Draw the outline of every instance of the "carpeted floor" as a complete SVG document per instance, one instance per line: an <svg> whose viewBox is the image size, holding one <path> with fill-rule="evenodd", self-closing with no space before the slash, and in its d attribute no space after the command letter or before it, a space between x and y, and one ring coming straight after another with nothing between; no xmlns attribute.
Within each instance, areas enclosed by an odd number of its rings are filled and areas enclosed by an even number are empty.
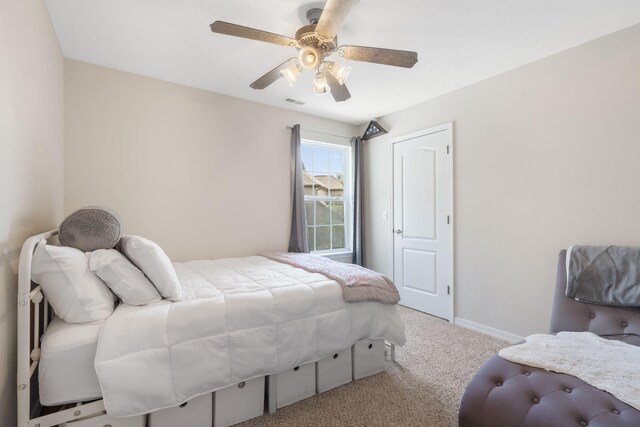
<svg viewBox="0 0 640 427"><path fill-rule="evenodd" d="M396 350L396 363L389 362L385 372L353 382L281 409L276 412L244 423L242 427L255 426L429 426L440 427L457 426L457 414L460 400L467 384L481 365L508 343L492 337L452 325L444 320L401 306L401 315L406 325L407 345Z"/></svg>

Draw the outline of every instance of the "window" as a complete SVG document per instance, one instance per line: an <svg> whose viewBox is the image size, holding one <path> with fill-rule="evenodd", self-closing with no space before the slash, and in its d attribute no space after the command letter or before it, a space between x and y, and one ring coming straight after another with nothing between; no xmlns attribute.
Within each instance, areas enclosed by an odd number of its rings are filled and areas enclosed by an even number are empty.
<svg viewBox="0 0 640 427"><path fill-rule="evenodd" d="M350 182L351 158L351 148L346 146L303 140L301 149L303 164L303 177L307 227L310 252L322 253L341 252L349 251L351 246L351 186Z"/></svg>

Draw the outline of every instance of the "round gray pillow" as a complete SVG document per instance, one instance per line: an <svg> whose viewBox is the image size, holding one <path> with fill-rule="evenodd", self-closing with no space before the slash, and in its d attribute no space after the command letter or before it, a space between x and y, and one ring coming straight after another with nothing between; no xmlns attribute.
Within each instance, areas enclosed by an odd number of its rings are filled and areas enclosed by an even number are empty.
<svg viewBox="0 0 640 427"><path fill-rule="evenodd" d="M120 216L113 210L105 207L93 206L88 206L77 210L64 219L59 228L59 240L62 245L76 248L84 252L88 252L100 249L111 249L117 244L120 238L122 230L122 226Z"/></svg>

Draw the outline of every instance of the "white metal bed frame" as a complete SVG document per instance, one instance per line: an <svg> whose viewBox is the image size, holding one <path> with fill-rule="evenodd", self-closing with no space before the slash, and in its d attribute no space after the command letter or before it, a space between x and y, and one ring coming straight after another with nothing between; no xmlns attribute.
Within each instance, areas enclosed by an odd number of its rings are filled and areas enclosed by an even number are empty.
<svg viewBox="0 0 640 427"><path fill-rule="evenodd" d="M17 415L18 427L50 427L61 423L75 420L89 416L106 413L102 399L46 415L40 415L42 407L39 402L37 384L37 369L40 358L40 340L48 325L52 315L52 310L41 290L40 286L31 281L31 268L33 252L38 242L43 239L48 239L58 234L58 230L53 230L28 238L23 245L19 262L17 313L18 326L17 361Z"/></svg>
<svg viewBox="0 0 640 427"><path fill-rule="evenodd" d="M51 427L62 423L99 415L106 413L102 399L83 404L79 403L74 407L45 415L40 415L42 408L39 401L37 385L37 370L40 358L40 340L48 325L53 312L39 285L32 282L31 277L32 258L37 243L44 239L48 239L57 235L59 230L52 230L28 238L22 246L19 263L17 314L18 325L17 362L17 415L18 427ZM270 397L267 410L271 413L275 412L275 384L269 380L268 387ZM395 363L395 345L386 343L390 350L390 360Z"/></svg>

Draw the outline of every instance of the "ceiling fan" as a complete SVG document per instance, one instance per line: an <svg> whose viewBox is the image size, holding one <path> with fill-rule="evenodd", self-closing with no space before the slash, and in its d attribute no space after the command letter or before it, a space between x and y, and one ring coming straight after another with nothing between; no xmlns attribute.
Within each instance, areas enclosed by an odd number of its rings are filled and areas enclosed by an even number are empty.
<svg viewBox="0 0 640 427"><path fill-rule="evenodd" d="M409 68L413 67L417 61L417 52L350 45L337 46L337 33L344 23L351 9L359 0L328 0L324 9L313 8L308 11L306 16L310 23L300 28L292 38L252 28L221 21L215 21L210 26L212 32L291 47L298 50L298 56L288 59L252 83L250 87L254 89L263 89L284 76L292 86L304 69L315 70L314 85L314 93L321 95L330 92L336 102L347 101L351 96L344 82L352 68L326 59L330 55L335 53L346 59Z"/></svg>

